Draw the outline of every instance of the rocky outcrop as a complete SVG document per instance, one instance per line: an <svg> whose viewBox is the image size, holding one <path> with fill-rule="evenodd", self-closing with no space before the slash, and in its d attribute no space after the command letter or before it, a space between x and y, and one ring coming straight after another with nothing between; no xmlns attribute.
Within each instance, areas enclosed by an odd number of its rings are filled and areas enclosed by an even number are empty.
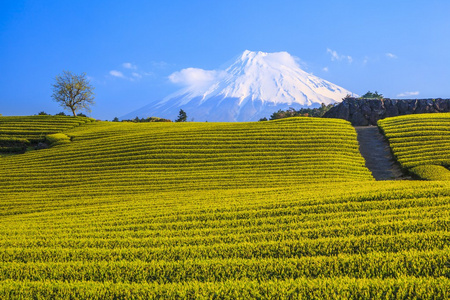
<svg viewBox="0 0 450 300"><path fill-rule="evenodd" d="M410 99L402 100L385 98L387 99L369 99L347 98L324 114L324 117L329 118L338 118L350 121L355 126L361 126L376 125L378 120L401 115L425 113L444 112L450 112L450 99Z"/></svg>

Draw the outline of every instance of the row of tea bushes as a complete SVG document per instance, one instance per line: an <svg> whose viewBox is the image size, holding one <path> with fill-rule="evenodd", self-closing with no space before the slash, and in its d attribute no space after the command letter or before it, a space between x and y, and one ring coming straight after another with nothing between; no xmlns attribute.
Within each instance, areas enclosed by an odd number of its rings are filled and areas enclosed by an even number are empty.
<svg viewBox="0 0 450 300"><path fill-rule="evenodd" d="M390 144L393 153L403 168L423 179L436 180L449 180L450 176L450 172L448 168L450 165L450 113L441 113L437 114L428 114L408 115L385 119L378 122L379 126L387 138Z"/></svg>

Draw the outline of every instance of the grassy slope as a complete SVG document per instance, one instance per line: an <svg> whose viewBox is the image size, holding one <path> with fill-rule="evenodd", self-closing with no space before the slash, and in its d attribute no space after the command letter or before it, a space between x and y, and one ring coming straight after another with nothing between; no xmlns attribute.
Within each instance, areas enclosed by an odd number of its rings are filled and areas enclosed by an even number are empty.
<svg viewBox="0 0 450 300"><path fill-rule="evenodd" d="M393 152L402 166L404 168L424 179L435 180L450 180L450 171L444 167L450 167L450 113L442 113L440 114L428 114L410 115L380 120L378 124L385 134L388 139Z"/></svg>
<svg viewBox="0 0 450 300"><path fill-rule="evenodd" d="M411 295L444 298L448 296L449 226L450 182L374 182L357 150L356 135L352 127L344 121L300 118L272 122L217 124L212 123L156 124L91 123L65 132L74 141L48 149L0 158L0 296L39 295L43 297L143 296L184 297L260 298L278 296L332 297L395 298Z"/></svg>
<svg viewBox="0 0 450 300"><path fill-rule="evenodd" d="M24 152L29 148L33 148L36 143L45 141L47 136L51 134L57 134L61 132L78 126L93 121L93 119L82 117L75 117L38 115L36 116L4 117L0 115L0 157L8 156L12 153L20 153Z"/></svg>
<svg viewBox="0 0 450 300"><path fill-rule="evenodd" d="M92 119L83 117L52 116L45 115L38 115L34 116L0 116L0 140L10 138L19 138L26 139L32 142L35 142L44 140L46 135L64 131L92 121Z"/></svg>
<svg viewBox="0 0 450 300"><path fill-rule="evenodd" d="M92 189L103 191L136 189L150 191L159 190L252 187L270 187L287 186L303 182L363 180L371 180L370 172L365 168L363 158L359 155L355 132L348 124L339 120L323 121L307 118L281 121L253 123L140 123L121 123L99 122L64 132L72 138L73 142L42 151L29 152L24 155L5 158L0 163L3 170L0 179L8 188L9 192L40 189L82 189L87 193Z"/></svg>

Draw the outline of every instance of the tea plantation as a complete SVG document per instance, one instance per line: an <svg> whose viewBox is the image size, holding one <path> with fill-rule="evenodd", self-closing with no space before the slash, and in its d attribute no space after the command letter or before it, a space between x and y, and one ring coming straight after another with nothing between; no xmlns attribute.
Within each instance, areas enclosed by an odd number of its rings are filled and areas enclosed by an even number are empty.
<svg viewBox="0 0 450 300"><path fill-rule="evenodd" d="M0 155L7 153L23 152L32 144L45 141L45 137L49 134L56 134L68 129L73 128L82 124L93 121L92 119L82 117L70 118L63 116L59 116L37 115L39 116L13 117L0 117Z"/></svg>
<svg viewBox="0 0 450 300"><path fill-rule="evenodd" d="M96 299L347 299L444 299L450 297L450 181L375 181L359 153L355 130L345 121L334 119L292 118L274 121L247 123L143 123L85 122L46 134L60 133L64 136L48 136L51 148L0 157L0 298L71 299L89 298ZM24 117L20 137L26 137L37 125ZM431 140L423 139L419 145L426 145Z"/></svg>
<svg viewBox="0 0 450 300"><path fill-rule="evenodd" d="M448 168L450 165L450 113L443 113L441 114L424 114L404 116L379 120L379 126L384 132L389 141L392 150L397 159L404 168L422 178L434 180L450 180L450 172Z"/></svg>

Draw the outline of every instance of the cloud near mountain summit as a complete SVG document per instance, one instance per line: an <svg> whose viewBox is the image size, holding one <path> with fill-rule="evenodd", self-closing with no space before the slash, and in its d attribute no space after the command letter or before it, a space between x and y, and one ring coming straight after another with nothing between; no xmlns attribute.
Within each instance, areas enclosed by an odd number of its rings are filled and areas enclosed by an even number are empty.
<svg viewBox="0 0 450 300"><path fill-rule="evenodd" d="M173 73L168 77L172 83L182 85L182 86L195 89L204 87L216 81L219 81L223 79L228 75L231 75L225 70L207 70L199 68L191 68L193 67L180 70ZM299 68L299 59L292 56L286 52L276 52L266 56L266 61L269 65L284 66L292 68ZM251 51L247 51L243 53L251 53Z"/></svg>
<svg viewBox="0 0 450 300"><path fill-rule="evenodd" d="M300 68L300 61L286 52L265 53L260 51L256 52L246 50L230 65L225 70L206 70L198 68L188 68L172 73L169 77L170 82L183 86L180 90L160 100L153 101L144 107L124 116L123 118L145 117L156 116L173 120L182 108L190 117L199 122L207 121L222 122L245 121L256 121L263 117L269 117L273 112L291 107L298 109L302 107L316 107L338 102L344 97L351 92L339 86L306 72Z"/></svg>
<svg viewBox="0 0 450 300"><path fill-rule="evenodd" d="M181 85L188 87L203 87L213 82L222 78L226 75L226 71L214 70L206 70L198 68L187 68L173 73L169 76L169 80L173 83Z"/></svg>

